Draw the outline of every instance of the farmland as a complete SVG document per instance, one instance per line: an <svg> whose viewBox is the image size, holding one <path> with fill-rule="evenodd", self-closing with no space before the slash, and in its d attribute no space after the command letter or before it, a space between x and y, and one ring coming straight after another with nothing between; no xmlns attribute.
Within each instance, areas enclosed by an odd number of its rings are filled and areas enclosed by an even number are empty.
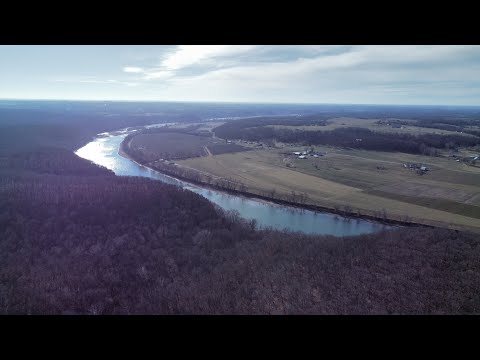
<svg viewBox="0 0 480 360"><path fill-rule="evenodd" d="M143 160L148 162L160 159L164 159L173 160L206 156L241 151L245 151L246 148L236 144L230 144L220 139L214 139L210 137L183 133L178 133L173 130L171 131L152 133L143 133L133 136L127 143L131 151L136 152L138 156L142 156Z"/></svg>
<svg viewBox="0 0 480 360"><path fill-rule="evenodd" d="M374 142L377 133L412 136L436 136L434 156L424 154L372 150L331 145L318 145L283 142L272 139L261 141L236 140L216 137L216 130L224 123L203 123L174 126L155 134L138 133L128 142L129 152L142 162L162 170L160 159L176 159L174 170L184 177L229 189L237 189L250 194L307 205L312 205L360 215L439 226L480 231L480 167L473 162L459 160L470 159L477 153L478 147L442 148L445 141L441 136L447 136L462 143L462 138L473 144L477 141L474 135L449 130L417 126L413 126L414 120L401 120L403 125L392 127L389 121L341 117L317 120L313 117L302 123L301 119L275 119L279 124L269 124L268 119L262 120L264 130L269 127L291 129L295 132L315 131L328 132L340 129L365 128ZM231 126L236 126L242 122L234 121ZM254 120L245 123L255 125ZM299 157L307 151L308 155Z"/></svg>
<svg viewBox="0 0 480 360"><path fill-rule="evenodd" d="M187 159L178 164L222 178L233 179L245 185L248 192L273 198L296 198L298 202L393 219L408 219L412 221L427 224L480 230L480 166L471 160L478 152L478 137L460 131L465 129L471 131L479 126L469 121L462 127L447 123L410 120L363 119L343 117L334 117L329 119L308 118L307 122L300 119L262 119L258 128L252 119L227 124L213 129L213 133L237 135L241 138L235 142L251 149L249 153L226 154L207 158ZM341 136L351 137L349 131L354 129L366 130L363 143L361 138L342 142ZM309 131L324 137L326 144L301 144L309 139ZM389 138L379 134L391 134L391 140L412 153L395 151ZM288 136L266 130L292 131ZM279 141L283 138L298 138L300 142ZM411 148L407 148L407 140L417 144ZM297 154L304 154L306 149L311 153L301 158ZM358 145L355 147L341 146L342 143ZM389 151L381 151L383 141L386 146ZM368 147L375 143L374 151ZM421 145L424 140L429 146Z"/></svg>
<svg viewBox="0 0 480 360"><path fill-rule="evenodd" d="M332 148L321 148L328 153L320 158L299 159L292 156L283 149L254 149L247 153L225 154L217 156L183 160L178 163L222 178L232 178L246 185L248 192L265 196L277 197L288 196L293 192L307 195L305 203L329 207L333 209L343 209L362 214L375 215L385 214L388 218L409 220L426 224L443 226L448 223L455 228L467 228L480 230L480 169L463 165L451 160L416 155L383 153L362 150L348 151ZM404 161L425 163L431 170L425 175L421 176L403 167ZM286 159L290 162L290 167L286 167Z"/></svg>
<svg viewBox="0 0 480 360"><path fill-rule="evenodd" d="M404 125L395 126L395 118L390 121L375 119L364 119L345 117L340 117L338 118L333 118L328 120L326 126L298 126L294 129L310 131L330 131L336 129L350 127L356 127L363 128L378 132L387 133L393 133L417 135L426 134L430 134L453 135L457 132L435 128L428 128L416 126L416 120L403 120ZM281 129L291 129L294 127L287 125L267 125L271 127ZM473 130L477 130L477 127L468 127ZM467 136L473 136L469 134L461 134Z"/></svg>

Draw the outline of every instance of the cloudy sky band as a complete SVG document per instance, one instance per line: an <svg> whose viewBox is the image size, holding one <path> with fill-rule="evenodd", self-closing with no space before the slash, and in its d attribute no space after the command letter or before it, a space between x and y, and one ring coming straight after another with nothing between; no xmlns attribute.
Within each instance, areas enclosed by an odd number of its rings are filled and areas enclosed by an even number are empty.
<svg viewBox="0 0 480 360"><path fill-rule="evenodd" d="M18 46L0 47L0 98L30 98L96 100L202 101L320 103L480 105L480 46L423 46L375 45L329 46L207 45L163 46Z"/></svg>

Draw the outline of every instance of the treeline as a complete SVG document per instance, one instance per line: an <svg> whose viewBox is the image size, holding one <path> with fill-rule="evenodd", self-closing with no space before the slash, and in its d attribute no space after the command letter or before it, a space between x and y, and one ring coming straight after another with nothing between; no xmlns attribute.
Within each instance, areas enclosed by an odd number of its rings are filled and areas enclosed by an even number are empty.
<svg viewBox="0 0 480 360"><path fill-rule="evenodd" d="M212 137L213 134L210 132L205 132L197 130L201 127L202 126L199 124L186 126L182 128L178 127L172 128L169 126L146 128L141 129L132 134L128 135L151 134L175 133L192 135L206 137Z"/></svg>
<svg viewBox="0 0 480 360"><path fill-rule="evenodd" d="M36 151L38 149L44 147L50 147L61 148L73 151L90 141L96 134L96 129L92 131L74 126L65 125L54 125L48 124L40 125L16 125L0 126L0 156L9 156L16 153Z"/></svg>
<svg viewBox="0 0 480 360"><path fill-rule="evenodd" d="M75 150L92 140L95 135L102 132L118 130L122 128L140 126L159 123L178 122L186 123L200 120L199 118L188 114L179 114L148 116L132 114L114 114L106 112L97 112L82 110L82 106L77 104L77 111L69 111L56 107L52 109L0 109L0 155L25 151L31 151L43 146L63 148L70 150Z"/></svg>
<svg viewBox="0 0 480 360"><path fill-rule="evenodd" d="M176 122L185 123L196 122L201 121L201 118L191 113L176 110L164 111L161 110L161 105L157 105L157 110L160 113L149 113L144 110L135 103L126 104L125 106L117 106L98 104L93 108L91 104L79 102L74 104L64 103L60 102L54 106L48 106L41 102L34 108L2 108L2 103L0 100L0 126L16 126L35 125L39 126L54 125L70 126L78 128L88 129L96 133L104 131L111 131L130 126L140 126L152 124Z"/></svg>
<svg viewBox="0 0 480 360"><path fill-rule="evenodd" d="M380 151L401 152L437 156L436 149L451 148L463 146L469 147L480 144L480 138L458 135L423 134L416 136L408 134L384 133L372 131L368 129L352 127L335 129L330 131L314 131L267 127L268 126L246 127L241 120L224 124L214 129L216 135L223 138L230 138L251 141L264 141L273 139L277 141L288 143L299 143L307 146L314 145L324 145Z"/></svg>
<svg viewBox="0 0 480 360"><path fill-rule="evenodd" d="M150 156L144 152L128 146L128 141L124 140L120 145L123 151L131 158L135 161L143 165L148 164L148 166L167 175L182 179L196 183L202 183L217 188L229 191L247 192L247 186L238 180L231 178L225 178L216 176L185 167L171 164L167 162L161 161L150 163L152 161Z"/></svg>
<svg viewBox="0 0 480 360"><path fill-rule="evenodd" d="M270 138L274 133L274 129L266 126L271 125L298 126L326 126L329 117L325 115L310 115L306 116L296 117L291 116L281 117L261 117L249 118L227 122L214 129L215 135L220 138L229 139L241 138L245 140L256 141L265 138ZM261 127L262 135L260 137L255 136L256 130Z"/></svg>
<svg viewBox="0 0 480 360"><path fill-rule="evenodd" d="M412 124L412 121L397 119L380 120L376 123L385 123L409 126L414 126L419 127L436 129L457 132L461 132L479 137L480 137L480 130L474 130L468 127L476 127L480 126L480 117L475 119L467 119L457 118L453 119L447 118L438 118L416 119Z"/></svg>
<svg viewBox="0 0 480 360"><path fill-rule="evenodd" d="M221 177L191 168L167 162L160 161L156 162L148 163L148 167L170 176L192 183L204 185L224 191L249 195L287 205L297 205L319 211L326 211L342 216L373 219L377 221L383 221L387 223L395 223L410 224L415 223L415 219L407 215L395 215L390 213L384 208L376 210L370 210L355 208L347 204L341 206L337 205L332 208L326 207L320 207L312 201L309 195L305 192L293 190L289 192L279 192L274 188L261 190L248 187L245 183L237 179L230 177ZM137 152L127 148L125 152L135 161L145 165L145 158L141 152Z"/></svg>
<svg viewBox="0 0 480 360"><path fill-rule="evenodd" d="M268 230L258 230L254 221L242 221L236 213L223 213L202 197L189 191L143 178L104 176L77 176L42 174L32 174L14 178L2 176L0 183L0 314L478 314L480 310L478 291L480 284L480 243L476 235L446 230L411 228L354 237L311 236Z"/></svg>
<svg viewBox="0 0 480 360"><path fill-rule="evenodd" d="M193 169L180 166L170 165L164 162L157 162L159 163L150 164L150 167L168 175L196 183L204 184L218 189L235 192L246 193L251 191L246 184L236 179L230 177L226 178L216 176ZM253 194L273 200L303 205L308 204L310 198L307 193L293 190L289 193L280 193L273 189L260 192L254 192ZM335 208L335 213L349 214L353 214L355 210L349 206L345 206L343 209ZM355 215L361 215L359 209L357 209ZM374 215L381 218L379 214ZM385 215L384 219L387 219Z"/></svg>
<svg viewBox="0 0 480 360"><path fill-rule="evenodd" d="M284 204L291 205L300 205L305 207L312 206L312 202L310 197L306 192L291 190L289 193L279 192L274 188L263 190L264 191L249 188L245 183L237 179L221 177L216 176L190 168L168 164L164 162L149 164L150 167L167 175L193 183L206 185L210 187L229 192L251 195ZM382 220L385 222L390 222L395 221L410 224L415 220L408 216L395 216L391 214L385 209L371 211L363 209L355 208L349 205L338 206L338 205L333 208L321 208L321 210L343 216L363 218L373 218L377 221ZM318 205L313 205L315 210L319 210Z"/></svg>

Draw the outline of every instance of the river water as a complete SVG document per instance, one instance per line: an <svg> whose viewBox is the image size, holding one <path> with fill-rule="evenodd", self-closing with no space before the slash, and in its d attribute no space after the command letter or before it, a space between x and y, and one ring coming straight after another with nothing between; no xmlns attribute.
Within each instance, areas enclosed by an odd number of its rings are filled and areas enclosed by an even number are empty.
<svg viewBox="0 0 480 360"><path fill-rule="evenodd" d="M328 213L311 211L272 203L258 199L243 197L205 188L175 179L138 164L118 154L120 144L128 132L125 130L112 133L103 133L85 146L74 152L79 156L111 170L118 176L139 176L151 178L196 192L226 210L237 210L244 219L256 219L259 226L270 227L280 230L287 229L293 231L298 231L310 234L324 234L340 236L356 235L377 232L390 227L373 221L354 218L347 218Z"/></svg>

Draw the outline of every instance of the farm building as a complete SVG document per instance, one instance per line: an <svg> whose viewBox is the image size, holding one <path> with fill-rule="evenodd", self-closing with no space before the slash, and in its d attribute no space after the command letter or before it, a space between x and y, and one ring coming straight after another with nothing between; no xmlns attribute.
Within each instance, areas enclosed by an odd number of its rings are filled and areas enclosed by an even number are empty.
<svg viewBox="0 0 480 360"><path fill-rule="evenodd" d="M421 173L428 171L428 170L427 166L421 164L413 163L409 164L405 163L403 165L404 168L407 168L411 170L417 170L417 172L423 172Z"/></svg>

